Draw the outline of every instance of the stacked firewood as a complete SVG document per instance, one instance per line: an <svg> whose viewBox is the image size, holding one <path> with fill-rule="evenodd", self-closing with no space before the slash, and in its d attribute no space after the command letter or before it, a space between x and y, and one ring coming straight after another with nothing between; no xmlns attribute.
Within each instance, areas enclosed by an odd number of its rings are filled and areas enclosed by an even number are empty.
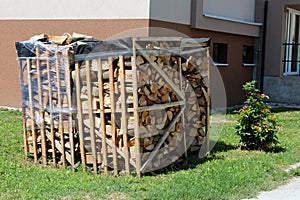
<svg viewBox="0 0 300 200"><path fill-rule="evenodd" d="M51 162L55 165L70 165L75 168L81 161L83 166L93 164L92 168L96 174L98 169L105 171L108 166L114 170L133 169L139 172L147 172L161 168L177 161L189 151L199 151L206 139L208 131L209 102L210 100L208 84L209 80L209 57L207 53L206 44L199 45L187 43L182 44L181 39L167 40L163 38L149 40L144 38L139 41L130 41L135 45L126 47L122 55L118 55L118 51L114 52L110 47L115 48L118 42L101 43L96 41L78 42L79 38L91 38L78 34L59 36L40 36L33 39L37 42L31 48L26 55L19 54L19 62L21 83L23 98L23 121L25 152L33 155L35 161L41 159L44 164ZM107 43L109 46L97 48L103 50L109 50L108 54L88 50ZM85 49L85 43L93 44ZM18 44L28 49L28 45Z"/></svg>
<svg viewBox="0 0 300 200"><path fill-rule="evenodd" d="M135 158L136 148L136 139L134 133L134 129L135 123L133 115L134 109L133 86L135 81L137 82L137 87L139 115L139 132L140 148L137 152L141 153L142 166L142 171L150 171L173 163L189 150L194 151L198 151L205 140L207 126L209 98L208 87L208 67L209 61L206 55L199 51L186 58L174 53L167 53L167 54L155 52L155 45L148 43L145 47L146 51L138 54L135 59L137 71L137 81L133 79L132 58L125 55L121 62L118 57L110 61L107 59L101 59L103 86L103 94L105 114L106 139L112 141L113 135L111 120L111 107L115 105L116 111L116 138L113 145L125 153L125 148L124 144L128 143L128 149L131 158ZM92 109L94 113L100 112L100 106L98 80L99 61L97 59L87 62L82 62L80 66L81 94L82 107L86 117L89 114L89 104L91 97L93 102ZM100 115L95 114L94 116L97 151L101 151L101 122ZM121 63L125 68L124 73L125 80L126 102L126 108L122 108L122 99L120 67ZM90 150L90 119L85 117L84 123L85 147ZM111 93L109 81L109 67L113 68L114 102L111 102ZM122 109L125 109L128 114L127 124L128 130L122 130L121 113ZM87 71L87 64L90 65L90 81L92 97L88 96L86 75ZM164 43L158 47L165 48L172 46L168 43ZM125 143L123 133L128 133L127 141ZM146 52L152 50L150 54Z"/></svg>
<svg viewBox="0 0 300 200"><path fill-rule="evenodd" d="M18 55L23 106L22 105L23 115L23 122L24 142L25 152L32 154L35 162L41 161L44 164L51 163L55 165L64 165L71 164L74 168L76 162L79 162L79 142L76 130L74 102L72 100L72 90L73 85L70 76L74 63L74 54L71 46L68 46L72 40L76 41L85 36L74 33L73 35L53 36L44 34L33 36L30 40L23 42L17 42L16 45Z"/></svg>

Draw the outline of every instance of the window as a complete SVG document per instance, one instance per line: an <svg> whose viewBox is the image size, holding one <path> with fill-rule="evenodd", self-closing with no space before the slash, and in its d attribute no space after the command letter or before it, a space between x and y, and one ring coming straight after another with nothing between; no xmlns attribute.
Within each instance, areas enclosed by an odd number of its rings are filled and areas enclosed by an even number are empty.
<svg viewBox="0 0 300 200"><path fill-rule="evenodd" d="M213 46L213 60L216 66L228 66L227 59L227 53L228 45L223 43L214 43Z"/></svg>
<svg viewBox="0 0 300 200"><path fill-rule="evenodd" d="M243 48L243 53L242 57L243 55L242 61L243 59L243 65L246 66L254 66L254 46L250 46L244 45Z"/></svg>
<svg viewBox="0 0 300 200"><path fill-rule="evenodd" d="M300 11L299 11L287 8L286 27L286 38L285 49L284 70L284 75L299 75L300 61L300 30L299 32L300 24Z"/></svg>

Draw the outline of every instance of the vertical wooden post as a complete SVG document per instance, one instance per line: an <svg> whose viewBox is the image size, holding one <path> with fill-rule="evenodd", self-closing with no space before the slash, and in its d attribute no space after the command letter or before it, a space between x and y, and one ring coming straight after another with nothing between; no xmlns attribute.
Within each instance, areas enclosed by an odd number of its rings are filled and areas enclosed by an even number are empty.
<svg viewBox="0 0 300 200"><path fill-rule="evenodd" d="M86 60L85 62L86 66L86 76L88 99L89 120L90 124L90 130L91 144L93 163L93 170L94 174L97 174L97 152L96 148L95 131L95 125L93 109L92 101L93 103L92 90L91 80L90 69L90 60Z"/></svg>
<svg viewBox="0 0 300 200"><path fill-rule="evenodd" d="M27 67L28 85L29 104L30 115L31 121L31 126L32 138L33 146L34 162L36 163L38 159L37 148L37 139L35 127L35 122L34 107L33 103L32 90L31 69L31 62L29 58L26 58Z"/></svg>
<svg viewBox="0 0 300 200"><path fill-rule="evenodd" d="M61 85L60 69L62 67L60 66L58 53L56 50L55 55L56 67L57 85L57 91L58 105L57 107L59 115L59 131L62 150L62 162L64 169L66 166L66 161L65 148L65 144L63 128L62 109L62 102Z"/></svg>
<svg viewBox="0 0 300 200"><path fill-rule="evenodd" d="M85 152L84 139L83 124L83 120L82 105L80 95L81 88L80 75L79 63L77 61L75 64L75 72L76 78L75 76L76 92L77 109L78 127L80 147L81 160L82 164L83 171L86 171L86 163Z"/></svg>
<svg viewBox="0 0 300 200"><path fill-rule="evenodd" d="M23 100L22 101L22 127L23 133L24 151L26 157L29 151L28 140L27 129L26 120L27 122L26 115L26 103L24 101L25 97L24 96L24 92L26 91L21 91L23 95L22 96ZM21 89L25 88L24 87L24 73L22 67L22 63L23 63L21 59L18 59L19 69L20 77L20 81Z"/></svg>
<svg viewBox="0 0 300 200"><path fill-rule="evenodd" d="M45 133L45 129L44 120L45 122L44 115L43 95L41 79L41 75L42 75L40 67L40 60L39 47L36 47L36 59L37 77L38 91L39 109L39 117L42 119L40 123L41 142L42 154L42 161L43 165L46 165L47 163L47 151Z"/></svg>
<svg viewBox="0 0 300 200"><path fill-rule="evenodd" d="M113 171L115 176L117 176L118 172L117 158L117 154L116 137L116 127L115 108L116 107L115 100L115 95L114 76L113 61L112 57L110 57L108 58L109 68L109 77L110 93L110 97L111 115L112 135L113 153L113 166L114 170Z"/></svg>
<svg viewBox="0 0 300 200"><path fill-rule="evenodd" d="M182 112L181 121L183 129L183 133L184 145L184 153L186 159L188 157L187 146L186 134L185 125L185 112ZM183 87L184 87L183 85L182 68L181 63L182 65L181 61L181 57L179 57L179 68L180 84L180 89L185 95L184 94L185 98L186 98L186 94ZM186 105L186 99L185 100L184 99ZM181 108L182 110L182 107ZM187 159L186 160L187 162Z"/></svg>
<svg viewBox="0 0 300 200"><path fill-rule="evenodd" d="M136 169L137 177L141 177L141 157L140 148L139 121L138 94L138 86L137 82L138 80L137 75L136 56L135 40L133 37L133 48L132 65L132 69L133 87L133 98L134 116L134 129L135 141L136 153L135 151L136 157Z"/></svg>
<svg viewBox="0 0 300 200"><path fill-rule="evenodd" d="M106 133L105 115L104 110L104 103L103 86L103 82L102 67L102 63L101 59L99 59L97 60L98 66L98 88L99 92L100 110L100 118L102 138L102 150L103 158L104 174L107 175L108 175L108 169L107 152Z"/></svg>
<svg viewBox="0 0 300 200"><path fill-rule="evenodd" d="M125 75L124 66L124 60L123 56L119 56L120 75L121 87L121 98L122 106L121 104L122 110L122 126L121 130L122 130L124 146L125 158L125 165L126 175L130 175L129 155L128 146L128 124L127 115L126 96Z"/></svg>
<svg viewBox="0 0 300 200"><path fill-rule="evenodd" d="M73 112L72 103L72 99L71 94L72 96L71 89L71 83L70 68L68 54L68 49L65 49L63 52L64 65L65 69L65 82L67 98L68 109L69 109L68 125L69 139L70 143L71 159L71 166L74 171L75 169L75 146L74 142L73 125L73 116L72 118Z"/></svg>
<svg viewBox="0 0 300 200"><path fill-rule="evenodd" d="M51 74L49 58L49 52L50 51L46 50L47 74L48 82L48 86L49 90L48 91L49 101L50 125L50 135L51 141L53 165L56 166L56 154L55 137L54 131L53 114L53 101L51 81Z"/></svg>
<svg viewBox="0 0 300 200"><path fill-rule="evenodd" d="M208 81L207 85L208 83L207 96L208 96L207 103L207 110L206 127L206 150L207 148L206 154L208 154L210 150L210 140L209 142L210 136L210 72L211 60L209 60L208 63ZM207 58L209 58L210 57L209 52L208 48L207 50L206 48Z"/></svg>

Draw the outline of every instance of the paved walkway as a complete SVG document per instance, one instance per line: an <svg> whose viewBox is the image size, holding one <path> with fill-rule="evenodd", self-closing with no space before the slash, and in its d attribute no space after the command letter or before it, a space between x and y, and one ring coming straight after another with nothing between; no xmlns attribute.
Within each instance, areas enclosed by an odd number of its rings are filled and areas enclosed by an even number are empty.
<svg viewBox="0 0 300 200"><path fill-rule="evenodd" d="M294 177L296 178L292 178L288 184L281 186L274 190L266 192L261 192L258 196L257 198L251 199L252 200L300 200L300 177Z"/></svg>

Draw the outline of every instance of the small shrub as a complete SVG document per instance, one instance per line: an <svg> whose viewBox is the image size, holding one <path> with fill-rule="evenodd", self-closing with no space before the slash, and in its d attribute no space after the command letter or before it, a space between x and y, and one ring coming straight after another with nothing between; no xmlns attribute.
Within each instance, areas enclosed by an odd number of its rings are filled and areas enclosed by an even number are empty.
<svg viewBox="0 0 300 200"><path fill-rule="evenodd" d="M278 139L276 135L278 129L277 120L270 110L271 107L267 106L265 101L270 98L266 95L261 93L260 90L255 88L256 81L252 81L244 84L243 89L246 93L247 97L244 107L238 111L239 115L238 122L236 125L236 134L240 136L240 141L243 149L252 150L262 150L266 151L270 149L273 145L278 143Z"/></svg>

